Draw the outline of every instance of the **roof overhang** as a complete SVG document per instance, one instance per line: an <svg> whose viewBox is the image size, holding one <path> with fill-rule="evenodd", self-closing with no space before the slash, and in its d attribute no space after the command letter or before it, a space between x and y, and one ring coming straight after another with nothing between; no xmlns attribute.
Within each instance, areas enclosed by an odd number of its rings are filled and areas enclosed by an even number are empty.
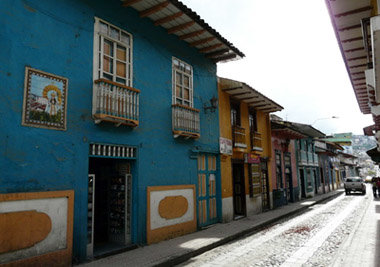
<svg viewBox="0 0 380 267"><path fill-rule="evenodd" d="M224 62L239 59L245 56L241 51L236 48L233 44L228 41L202 19L193 11L178 0L121 0L123 7L131 7L138 11L141 17L146 17L152 20L155 26L160 26L166 29L169 34L177 35L179 39L183 40L188 43L191 47L195 47L201 53L215 62Z"/></svg>
<svg viewBox="0 0 380 267"><path fill-rule="evenodd" d="M306 138L306 136L300 133L289 128L285 128L281 129L272 129L272 133L284 139L287 139L291 140L296 139L301 139Z"/></svg>
<svg viewBox="0 0 380 267"><path fill-rule="evenodd" d="M370 41L371 35L369 18L377 13L377 5L376 0L325 0L330 16L335 33L345 64L360 109L363 114L371 114L371 105L375 102L374 95L370 93L371 89L367 86L365 70L372 69L373 44Z"/></svg>
<svg viewBox="0 0 380 267"><path fill-rule="evenodd" d="M371 149L366 152L374 162L379 163L380 163L380 153L377 148L378 147L375 147Z"/></svg>
<svg viewBox="0 0 380 267"><path fill-rule="evenodd" d="M375 135L374 130L376 129L376 125L372 125L368 126L364 128L363 127L364 135L369 136L373 136Z"/></svg>
<svg viewBox="0 0 380 267"><path fill-rule="evenodd" d="M229 79L219 77L218 79L221 86L222 91L230 95L234 99L246 103L250 107L262 112L267 113L281 111L283 107L259 92L245 83Z"/></svg>

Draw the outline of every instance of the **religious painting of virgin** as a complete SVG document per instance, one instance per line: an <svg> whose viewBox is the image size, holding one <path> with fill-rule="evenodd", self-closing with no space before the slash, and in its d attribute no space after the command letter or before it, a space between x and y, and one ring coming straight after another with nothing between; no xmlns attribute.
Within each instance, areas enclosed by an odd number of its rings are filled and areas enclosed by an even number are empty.
<svg viewBox="0 0 380 267"><path fill-rule="evenodd" d="M66 130L66 117L67 93L68 79L61 77L28 67L26 67L25 74L24 101L22 121L22 125L60 130Z"/></svg>

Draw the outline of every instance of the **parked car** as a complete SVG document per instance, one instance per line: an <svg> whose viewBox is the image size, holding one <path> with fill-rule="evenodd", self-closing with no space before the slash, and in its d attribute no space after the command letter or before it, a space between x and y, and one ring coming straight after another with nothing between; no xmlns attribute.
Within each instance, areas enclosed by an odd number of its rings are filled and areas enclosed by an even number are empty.
<svg viewBox="0 0 380 267"><path fill-rule="evenodd" d="M366 194L366 186L364 183L362 178L358 177L348 177L345 179L344 186L346 195L348 195L352 192L361 192L363 196L364 195Z"/></svg>

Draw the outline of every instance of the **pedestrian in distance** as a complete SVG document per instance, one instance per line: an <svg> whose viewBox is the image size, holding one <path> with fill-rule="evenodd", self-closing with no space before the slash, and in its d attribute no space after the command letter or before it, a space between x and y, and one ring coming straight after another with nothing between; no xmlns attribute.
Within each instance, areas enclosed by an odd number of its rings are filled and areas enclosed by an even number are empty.
<svg viewBox="0 0 380 267"><path fill-rule="evenodd" d="M375 177L373 177L372 180L372 185L373 195L376 199L377 195L377 180L379 180Z"/></svg>

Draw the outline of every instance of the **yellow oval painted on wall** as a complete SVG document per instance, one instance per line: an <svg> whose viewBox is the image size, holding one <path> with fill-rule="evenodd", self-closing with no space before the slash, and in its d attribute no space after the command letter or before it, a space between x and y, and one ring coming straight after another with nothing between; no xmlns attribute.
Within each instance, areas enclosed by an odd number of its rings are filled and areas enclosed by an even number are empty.
<svg viewBox="0 0 380 267"><path fill-rule="evenodd" d="M163 218L168 219L173 219L182 217L187 211L188 209L188 203L187 199L183 196L168 196L161 200L158 207L159 211L159 215Z"/></svg>
<svg viewBox="0 0 380 267"><path fill-rule="evenodd" d="M15 251L26 248L31 247L37 243L45 239L51 231L52 225L50 217L46 213L38 212L34 210L30 211L22 211L16 212L0 213L0 253L3 253Z"/></svg>

